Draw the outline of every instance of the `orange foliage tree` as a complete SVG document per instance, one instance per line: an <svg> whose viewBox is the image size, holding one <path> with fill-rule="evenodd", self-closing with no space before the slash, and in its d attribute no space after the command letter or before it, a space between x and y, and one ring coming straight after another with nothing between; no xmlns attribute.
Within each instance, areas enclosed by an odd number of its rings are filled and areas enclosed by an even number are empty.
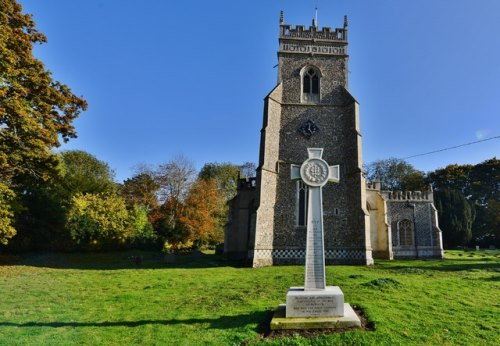
<svg viewBox="0 0 500 346"><path fill-rule="evenodd" d="M223 240L223 230L224 226L220 216L224 213L225 201L220 191L218 190L216 181L212 179L207 180L203 179L198 179L193 183L185 200L185 204L183 212L180 216L178 225L190 239L194 242L196 246L202 246L211 245L219 243Z"/></svg>

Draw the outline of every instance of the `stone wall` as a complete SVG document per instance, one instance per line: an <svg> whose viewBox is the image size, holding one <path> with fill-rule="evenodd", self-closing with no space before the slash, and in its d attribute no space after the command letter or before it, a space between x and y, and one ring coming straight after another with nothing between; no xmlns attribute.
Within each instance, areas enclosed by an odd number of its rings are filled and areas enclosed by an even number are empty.
<svg viewBox="0 0 500 346"><path fill-rule="evenodd" d="M238 180L238 193L229 203L229 217L228 222L225 228L224 241L224 253L227 258L232 259L246 259L248 251L250 230L254 228L255 218L255 192L256 182L255 178L247 178Z"/></svg>
<svg viewBox="0 0 500 346"><path fill-rule="evenodd" d="M444 258L441 236L441 231L438 226L437 215L436 210L433 204L433 198L432 191L421 192L419 191L410 191L406 192L396 191L392 192L384 191L382 194L387 204L388 223L390 224L392 231L392 246L394 254L394 258ZM413 235L414 237L412 245L400 245L398 237L398 222L404 219L409 220L413 223Z"/></svg>

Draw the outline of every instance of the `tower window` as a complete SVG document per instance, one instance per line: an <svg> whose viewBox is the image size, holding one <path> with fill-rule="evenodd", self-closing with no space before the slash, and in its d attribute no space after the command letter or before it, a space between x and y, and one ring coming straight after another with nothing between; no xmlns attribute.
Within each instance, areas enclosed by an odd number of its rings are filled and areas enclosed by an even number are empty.
<svg viewBox="0 0 500 346"><path fill-rule="evenodd" d="M307 227L307 219L308 197L308 192L307 185L301 181L297 181L296 209L296 225L299 227Z"/></svg>
<svg viewBox="0 0 500 346"><path fill-rule="evenodd" d="M413 224L410 220L406 219L402 219L398 224L398 228L399 244L401 246L409 246L413 245Z"/></svg>
<svg viewBox="0 0 500 346"><path fill-rule="evenodd" d="M320 84L319 72L312 68L306 68L302 75L302 102L319 102L320 97L319 96L320 87L319 82Z"/></svg>

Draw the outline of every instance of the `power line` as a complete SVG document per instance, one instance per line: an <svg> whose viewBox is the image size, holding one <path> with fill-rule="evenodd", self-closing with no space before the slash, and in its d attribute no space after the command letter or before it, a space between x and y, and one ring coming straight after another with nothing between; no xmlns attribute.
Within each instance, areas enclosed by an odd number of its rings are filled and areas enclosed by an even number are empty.
<svg viewBox="0 0 500 346"><path fill-rule="evenodd" d="M461 147L467 146L478 143L495 139L499 139L500 135L498 136L491 137L484 139L467 143L454 146L428 152L414 155L403 158L403 160L416 157L428 155L436 153L453 149Z"/></svg>

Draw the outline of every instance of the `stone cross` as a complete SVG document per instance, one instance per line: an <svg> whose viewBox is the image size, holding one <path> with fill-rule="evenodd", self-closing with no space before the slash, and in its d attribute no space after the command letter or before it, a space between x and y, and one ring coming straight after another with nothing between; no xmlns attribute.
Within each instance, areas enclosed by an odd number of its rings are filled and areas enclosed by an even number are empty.
<svg viewBox="0 0 500 346"><path fill-rule="evenodd" d="M291 180L297 180L301 179L308 187L307 228L306 252L305 271L305 279L304 290L326 290L323 224L322 188L328 181L339 182L339 166L329 166L326 161L322 159L323 148L308 148L308 159L301 165L291 165Z"/></svg>

